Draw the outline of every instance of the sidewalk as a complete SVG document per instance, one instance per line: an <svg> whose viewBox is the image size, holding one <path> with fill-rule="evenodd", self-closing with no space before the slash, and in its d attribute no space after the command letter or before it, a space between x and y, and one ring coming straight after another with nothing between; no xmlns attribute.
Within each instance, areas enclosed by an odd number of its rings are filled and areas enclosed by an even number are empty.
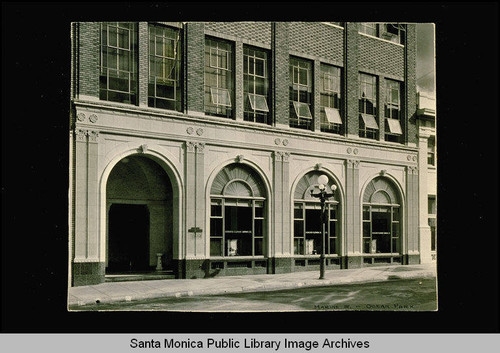
<svg viewBox="0 0 500 353"><path fill-rule="evenodd" d="M219 277L202 279L180 279L101 283L101 284L77 287L69 288L69 305L74 307L89 304L139 300L172 296L178 297L187 296L269 291L305 287L338 285L373 282L377 282L396 279L427 278L436 276L436 264L426 264L424 265L386 266L339 270L330 270L325 272L325 279L319 280L319 271L310 271L281 274L273 274Z"/></svg>

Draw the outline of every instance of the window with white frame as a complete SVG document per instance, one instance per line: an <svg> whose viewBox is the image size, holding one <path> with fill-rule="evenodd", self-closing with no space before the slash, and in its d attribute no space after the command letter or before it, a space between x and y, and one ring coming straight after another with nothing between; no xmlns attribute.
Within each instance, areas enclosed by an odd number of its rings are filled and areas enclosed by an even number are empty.
<svg viewBox="0 0 500 353"><path fill-rule="evenodd" d="M377 139L379 128L377 120L377 77L369 74L359 73L359 111L360 115L359 124L359 136L364 138Z"/></svg>
<svg viewBox="0 0 500 353"><path fill-rule="evenodd" d="M290 120L289 125L293 127L311 130L313 126L312 104L313 98L312 71L312 63L309 61L292 57L290 61Z"/></svg>
<svg viewBox="0 0 500 353"><path fill-rule="evenodd" d="M403 109L402 105L401 92L401 82L386 79L385 82L386 83L385 88L386 97L385 102L384 109L386 121L385 132L385 141L397 142L402 143L402 135L401 120Z"/></svg>
<svg viewBox="0 0 500 353"><path fill-rule="evenodd" d="M324 64L321 64L320 83L320 107L321 131L339 134L341 133L342 121L340 113L341 109L341 69L337 67Z"/></svg>
<svg viewBox="0 0 500 353"><path fill-rule="evenodd" d="M260 256L265 256L266 212L266 193L260 177L248 166L240 164L232 164L224 168L216 177L211 187L210 208L210 256L215 257Z"/></svg>
<svg viewBox="0 0 500 353"><path fill-rule="evenodd" d="M216 39L206 38L205 43L205 113L208 115L220 116L229 118L233 118L234 110L234 106L233 102L234 92L233 61L233 53L232 44L228 42Z"/></svg>
<svg viewBox="0 0 500 353"><path fill-rule="evenodd" d="M181 30L168 27L156 25L149 25L149 71L148 94L148 106L153 107L181 111L181 100L182 96L181 79L182 70L181 63Z"/></svg>
<svg viewBox="0 0 500 353"><path fill-rule="evenodd" d="M322 244L322 212L320 200L311 196L311 190L315 193L319 191L317 180L322 173L316 171L312 171L303 176L299 181L294 192L294 231L293 235L294 243L294 255L317 255L321 254ZM340 206L338 201L338 197L334 196L325 203L326 211L325 234L325 254L332 256L338 256L340 253ZM326 191L332 194L331 185L326 185Z"/></svg>
<svg viewBox="0 0 500 353"><path fill-rule="evenodd" d="M406 28L404 24L396 23L374 23L364 22L359 24L359 32L372 36L384 39L394 43L403 44L405 43L405 32Z"/></svg>
<svg viewBox="0 0 500 353"><path fill-rule="evenodd" d="M100 77L99 96L101 100L111 101L132 104L137 104L137 23L111 22L105 22L100 24Z"/></svg>
<svg viewBox="0 0 500 353"><path fill-rule="evenodd" d="M270 94L269 83L269 67L268 63L269 57L267 52L263 50L245 46L243 50L243 68L244 90L244 120L249 121L267 124L271 123L271 116L268 102Z"/></svg>
<svg viewBox="0 0 500 353"><path fill-rule="evenodd" d="M362 217L362 226L364 263L368 264L381 263L401 263L401 209L398 194L394 186L385 177L378 177L370 181L363 196Z"/></svg>
<svg viewBox="0 0 500 353"><path fill-rule="evenodd" d="M431 166L435 166L436 165L435 150L435 138L434 136L430 136L427 142L427 164Z"/></svg>

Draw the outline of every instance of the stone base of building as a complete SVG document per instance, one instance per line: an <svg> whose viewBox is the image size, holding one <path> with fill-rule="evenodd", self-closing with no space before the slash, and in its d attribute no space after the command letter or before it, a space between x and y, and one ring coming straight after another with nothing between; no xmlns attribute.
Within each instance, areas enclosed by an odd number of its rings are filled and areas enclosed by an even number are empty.
<svg viewBox="0 0 500 353"><path fill-rule="evenodd" d="M73 263L73 281L72 286L78 286L93 285L105 282L105 263L97 262L89 262L87 263Z"/></svg>

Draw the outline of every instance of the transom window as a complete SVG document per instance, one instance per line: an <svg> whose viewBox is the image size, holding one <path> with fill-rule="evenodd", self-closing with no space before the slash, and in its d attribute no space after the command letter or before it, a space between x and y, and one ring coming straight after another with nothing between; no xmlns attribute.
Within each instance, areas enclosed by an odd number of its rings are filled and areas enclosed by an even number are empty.
<svg viewBox="0 0 500 353"><path fill-rule="evenodd" d="M205 44L205 113L208 115L220 116L229 118L233 118L233 107L232 98L234 95L233 62L233 52L232 45L228 42L214 39L206 38Z"/></svg>
<svg viewBox="0 0 500 353"><path fill-rule="evenodd" d="M249 121L267 124L271 123L268 103L270 90L269 89L268 55L266 51L251 48L245 46L243 59L244 85L244 120Z"/></svg>
<svg viewBox="0 0 500 353"><path fill-rule="evenodd" d="M394 23L368 23L364 22L359 24L359 32L384 39L396 43L401 44L405 44L405 30L406 28L404 24Z"/></svg>
<svg viewBox="0 0 500 353"><path fill-rule="evenodd" d="M290 58L290 126L305 129L311 130L313 125L312 108L313 91L312 82L312 63L309 61L296 58Z"/></svg>
<svg viewBox="0 0 500 353"><path fill-rule="evenodd" d="M390 80L385 80L386 84L386 93L385 106L384 108L386 121L385 138L386 141L397 142L401 142L402 130L400 121L401 121L402 112L401 91L401 83L396 81Z"/></svg>
<svg viewBox="0 0 500 353"><path fill-rule="evenodd" d="M211 192L210 223L210 255L216 257L255 256L265 256L265 239L266 227L265 223L266 207L266 201L264 188L259 176L250 167L239 164L233 164L224 168L216 177L212 185Z"/></svg>
<svg viewBox="0 0 500 353"><path fill-rule="evenodd" d="M317 178L322 173L316 172L309 172L300 180L296 187L294 194L294 255L317 255L321 254L322 242L322 222L321 215L322 213L320 201L310 195L310 191L319 192ZM325 230L325 254L332 255L340 255L340 207L337 201L338 197L334 197L325 203L327 218ZM331 185L327 185L327 192L331 193Z"/></svg>
<svg viewBox="0 0 500 353"><path fill-rule="evenodd" d="M133 104L137 103L137 23L108 22L101 23L100 40L100 77L99 96L101 100L112 101Z"/></svg>
<svg viewBox="0 0 500 353"><path fill-rule="evenodd" d="M363 198L362 220L363 226L363 246L364 262L368 264L383 262L390 262L401 263L401 214L398 194L394 186L383 177L377 177L370 182L365 191Z"/></svg>
<svg viewBox="0 0 500 353"><path fill-rule="evenodd" d="M182 70L181 63L181 35L180 30L167 27L149 25L149 72L148 95L148 105L152 107L181 111L181 99L182 95L181 82L181 74Z"/></svg>
<svg viewBox="0 0 500 353"><path fill-rule="evenodd" d="M360 115L359 124L359 136L372 139L377 139L379 129L377 119L377 78L376 76L360 73L359 76L359 111Z"/></svg>
<svg viewBox="0 0 500 353"><path fill-rule="evenodd" d="M323 64L321 66L320 83L321 87L320 94L320 105L321 109L320 113L321 123L321 131L340 134L341 132L342 122L340 114L341 100L341 68Z"/></svg>

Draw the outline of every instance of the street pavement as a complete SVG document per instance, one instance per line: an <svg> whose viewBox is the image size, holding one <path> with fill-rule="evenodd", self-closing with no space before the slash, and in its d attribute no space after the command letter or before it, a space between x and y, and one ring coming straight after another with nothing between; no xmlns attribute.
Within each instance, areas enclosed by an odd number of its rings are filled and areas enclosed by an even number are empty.
<svg viewBox="0 0 500 353"><path fill-rule="evenodd" d="M188 296L257 292L291 289L304 287L325 286L378 282L396 279L429 278L437 276L436 265L434 264L368 267L355 269L333 270L325 270L325 279L319 280L319 271L309 271L278 274L231 276L197 279L175 279L119 282L111 282L94 285L74 287L69 288L68 295L68 303L70 311L76 307L90 304L103 303L128 302L138 300L166 297L184 297Z"/></svg>

